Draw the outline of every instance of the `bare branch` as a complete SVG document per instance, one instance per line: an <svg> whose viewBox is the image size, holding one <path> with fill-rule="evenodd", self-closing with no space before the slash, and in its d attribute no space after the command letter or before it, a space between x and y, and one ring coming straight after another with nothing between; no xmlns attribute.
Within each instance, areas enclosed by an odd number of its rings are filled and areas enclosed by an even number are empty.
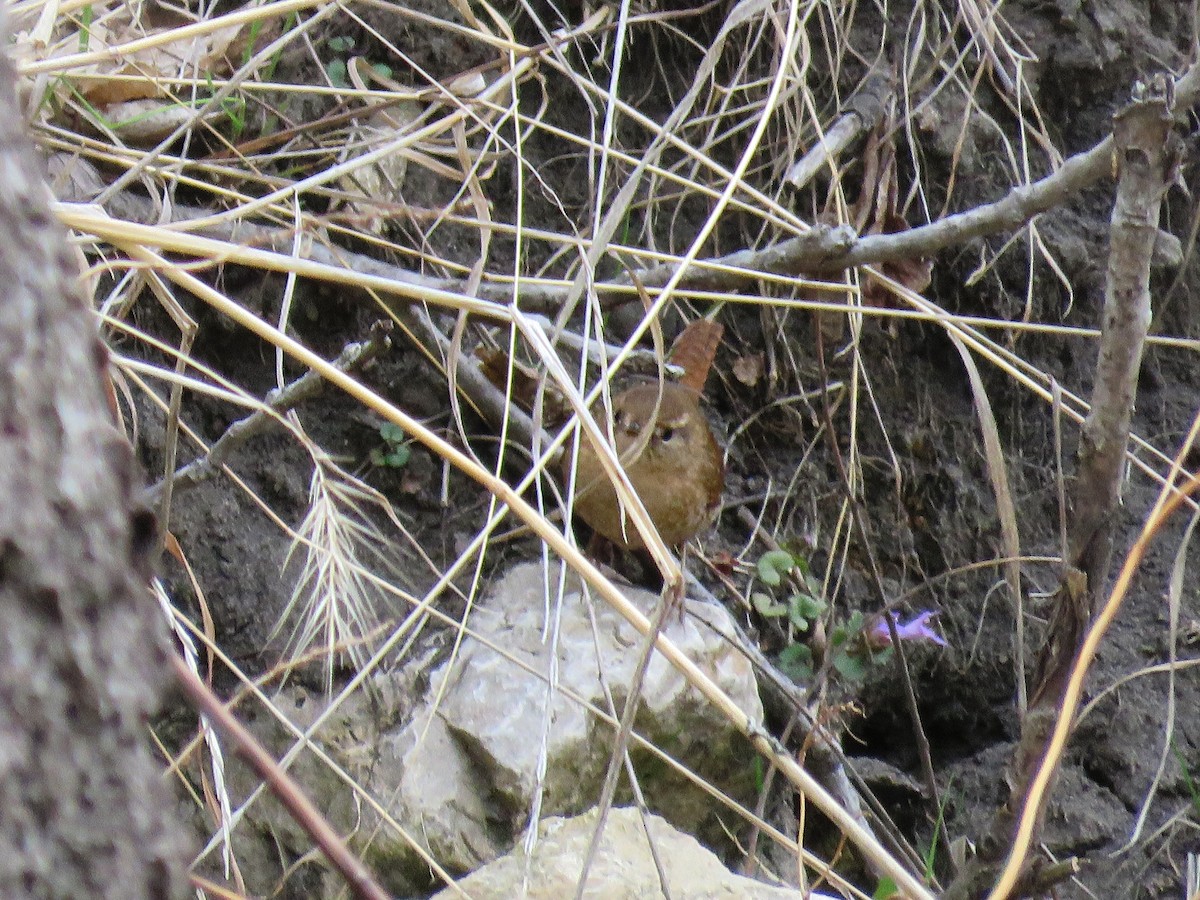
<svg viewBox="0 0 1200 900"><path fill-rule="evenodd" d="M733 289L766 273L780 275L819 274L902 259L931 257L939 250L995 233L1014 231L1112 173L1113 144L1111 135L1091 149L1068 158L1058 170L1033 184L1018 186L1001 199L908 231L858 237L849 226L820 226L766 248L742 251L696 262L679 286L683 289ZM313 261L352 266L355 271L442 290L464 291L465 279L433 278L368 256L312 243L303 253ZM240 223L204 227L203 234L291 251L292 229ZM522 308L531 312L558 312L568 293L570 286L526 283L521 288ZM1174 83L1177 110L1189 109L1200 95L1200 63L1196 63ZM594 285L599 296L612 304L636 300L631 278L627 275ZM645 287L660 287L668 282L678 266L669 262L633 273ZM122 208L134 221L153 222L158 220L149 201L126 194ZM502 302L511 297L511 285L487 281L478 288L479 298ZM175 206L176 221L209 216L208 211Z"/></svg>
<svg viewBox="0 0 1200 900"><path fill-rule="evenodd" d="M893 87L889 78L881 74L872 74L866 79L861 88L846 104L846 111L805 156L790 168L784 179L791 186L798 189L812 180L822 166L829 164L835 165L838 157L852 141L871 130L881 121L893 97Z"/></svg>
<svg viewBox="0 0 1200 900"><path fill-rule="evenodd" d="M233 745L237 753L269 786L294 819L321 849L331 864L345 879L351 891L361 900L388 900L389 896L379 885L364 864L354 855L295 781L282 770L253 736L185 663L178 655L172 657L172 666L177 679L193 706L208 718Z"/></svg>
<svg viewBox="0 0 1200 900"><path fill-rule="evenodd" d="M271 426L279 415L295 408L320 393L324 385L323 379L312 370L280 390L272 391L265 400L271 412L260 410L231 424L211 446L207 454L188 463L177 470L171 478L175 491L185 490L201 483L214 475L236 449ZM348 345L331 364L342 371L350 372L359 369L390 346L391 322L375 324L367 341ZM166 486L166 479L147 489L148 504L155 506Z"/></svg>
<svg viewBox="0 0 1200 900"><path fill-rule="evenodd" d="M1092 410L1084 424L1079 472L1073 491L1073 517L1062 579L1015 758L1008 802L997 812L980 853L944 894L950 900L974 896L992 879L990 873L1008 851L1019 812L1028 805L1021 822L1029 822L1006 867L1004 883L992 895L1008 898L1040 879L1038 868L1024 858L1040 827L1046 791L1031 797L1030 789L1041 770L1058 763L1045 748L1062 715L1074 715L1059 708L1085 636L1106 589L1114 529L1141 356L1151 316L1149 276L1162 199L1176 178L1181 144L1173 129L1171 83L1160 75L1148 89L1138 84L1133 103L1114 118L1114 136L1102 144L1115 147L1119 178L1112 218L1106 296Z"/></svg>

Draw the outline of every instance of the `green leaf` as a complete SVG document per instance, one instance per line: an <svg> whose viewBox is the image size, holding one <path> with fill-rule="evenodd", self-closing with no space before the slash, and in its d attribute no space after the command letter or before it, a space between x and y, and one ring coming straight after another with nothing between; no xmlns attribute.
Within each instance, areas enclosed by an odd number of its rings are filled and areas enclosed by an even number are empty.
<svg viewBox="0 0 1200 900"><path fill-rule="evenodd" d="M809 620L799 612L797 605L794 603L795 598L792 598L792 602L788 604L789 621L798 631L805 632L809 631L810 624Z"/></svg>
<svg viewBox="0 0 1200 900"><path fill-rule="evenodd" d="M795 561L791 555L785 551L779 550L774 550L764 553L757 563L758 578L765 584L769 586L778 586L782 580L782 576L790 572L795 565Z"/></svg>
<svg viewBox="0 0 1200 900"><path fill-rule="evenodd" d="M245 48L242 55L242 65L248 65L253 57L253 52L263 26L262 20L258 19L251 23Z"/></svg>
<svg viewBox="0 0 1200 900"><path fill-rule="evenodd" d="M898 888L894 880L887 876L883 876L880 880L875 890L872 895L872 900L888 900L899 895Z"/></svg>
<svg viewBox="0 0 1200 900"><path fill-rule="evenodd" d="M82 53L88 51L91 38L91 29L94 19L94 10L92 4L87 4L81 8L81 26L79 36L78 52Z"/></svg>
<svg viewBox="0 0 1200 900"><path fill-rule="evenodd" d="M378 75L386 79L392 79L393 71L391 67L383 63L375 63L371 65L371 69Z"/></svg>
<svg viewBox="0 0 1200 900"><path fill-rule="evenodd" d="M753 606L758 613L764 617L773 618L781 616L788 612L788 608L785 604L776 603L774 599L766 593L758 592L751 593L751 601Z"/></svg>
<svg viewBox="0 0 1200 900"><path fill-rule="evenodd" d="M859 682L865 677L866 671L865 663L861 658L851 655L843 650L835 653L832 659L833 666L843 677L852 682Z"/></svg>
<svg viewBox="0 0 1200 900"><path fill-rule="evenodd" d="M801 615L808 619L814 619L818 617L826 610L826 606L825 602L813 596L805 594L796 594L793 598L793 602Z"/></svg>
<svg viewBox="0 0 1200 900"><path fill-rule="evenodd" d="M246 108L244 98L236 96L227 96L222 101L222 108L230 122L232 134L235 140L240 138L244 130L246 121L245 114Z"/></svg>
<svg viewBox="0 0 1200 900"><path fill-rule="evenodd" d="M830 630L829 640L832 647L840 647L845 644L862 630L865 615L856 610L844 623L836 625Z"/></svg>
<svg viewBox="0 0 1200 900"><path fill-rule="evenodd" d="M402 468L408 463L411 457L411 448L406 444L390 444L385 448L373 448L370 452L370 458L373 464L379 467Z"/></svg>
<svg viewBox="0 0 1200 900"><path fill-rule="evenodd" d="M380 436L389 443L397 444L405 440L406 436L404 430L399 426L394 423L389 421L382 424L379 430Z"/></svg>
<svg viewBox="0 0 1200 900"><path fill-rule="evenodd" d="M328 65L326 71L332 85L336 87L349 87L349 82L347 76L347 67L345 62L341 60L333 60Z"/></svg>
<svg viewBox="0 0 1200 900"><path fill-rule="evenodd" d="M797 681L802 681L812 677L813 671L813 658L811 649L806 645L799 643L794 643L785 648L779 655L779 667L787 675Z"/></svg>
<svg viewBox="0 0 1200 900"><path fill-rule="evenodd" d="M353 37L349 36L333 36L326 42L329 49L337 53L348 52L353 49L355 43Z"/></svg>

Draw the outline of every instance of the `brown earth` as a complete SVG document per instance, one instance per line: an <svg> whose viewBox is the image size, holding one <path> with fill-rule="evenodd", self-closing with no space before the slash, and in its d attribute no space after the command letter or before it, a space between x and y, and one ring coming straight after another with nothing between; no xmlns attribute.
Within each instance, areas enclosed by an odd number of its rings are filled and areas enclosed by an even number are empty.
<svg viewBox="0 0 1200 900"><path fill-rule="evenodd" d="M822 426L828 415L843 460L854 442L862 461L862 513L870 534L855 533L831 603L836 615L880 609L873 564L889 599L911 592L904 611L935 609L949 647L909 650L923 724L943 800L946 835L976 839L1004 794L1004 769L1016 735L1013 610L997 567L963 568L1000 555L998 519L983 457L979 423L962 361L939 327L928 323L867 321L857 353L835 356L828 340L822 372L814 323L806 314L738 308L722 312L728 335L709 388L710 413L728 440L730 466L725 511L705 550L738 553L749 541L738 500L758 515L764 492L773 491L764 520L775 537L806 555L814 572L824 572L846 489ZM1181 519L1158 538L1092 670L1089 707L1073 742L1048 814L1045 844L1054 857L1079 856L1085 863L1077 883L1061 887L1058 897L1180 897L1186 854L1200 851L1200 797L1194 784L1200 761L1200 684L1191 668L1176 674L1173 722L1168 722L1168 675L1148 669L1168 661L1168 584L1186 523ZM1051 136L1065 155L1085 150L1101 139L1137 77L1164 67L1181 70L1191 26L1188 5L1150 0L1025 0L1004 5L1004 16L1040 60L1028 76ZM1104 182L1039 220L1040 231L1074 289L1073 303L1040 255L1030 262L1028 241L1018 239L981 278L965 283L982 258L999 252L1007 234L946 249L935 260L930 296L954 314L1020 318L1027 304L1031 320L1096 328L1103 296L1106 234L1113 185ZM290 589L280 572L287 539L223 482L214 480L178 499L171 524L201 577L223 646L248 669L261 670L275 657L261 651ZM379 433L346 399L332 391L298 410L310 435L391 499L411 532L439 566L448 563L486 514L487 495L460 474L449 474L452 504L442 505L442 464L419 447L401 471L366 465ZM1054 437L1050 407L1002 372L979 363L999 427L1026 555L1055 556L1059 540ZM911 722L893 669L879 667L859 686L837 686L830 700L857 702L862 714L846 713L846 751L921 778ZM1134 429L1170 455L1190 426L1200 387L1192 350L1154 345L1145 355ZM1196 216L1191 198L1174 191L1162 225L1186 243L1183 269L1155 271L1155 334L1200 338L1200 264L1187 242ZM237 452L235 468L276 512L295 524L306 512L309 458L278 430ZM368 382L407 411L449 430L445 384L401 337L395 349L367 372ZM379 316L359 298L303 286L297 337L329 358ZM260 396L273 387L273 360L256 342L197 309L203 330L196 355ZM995 135L974 118L957 156L951 212L997 198L1009 188ZM1082 397L1089 395L1095 342L1080 337L1025 333L1007 338L1010 348ZM934 105L932 130L922 132L921 159L930 210L940 210L959 135L954 101ZM539 131L524 147L532 166L568 203L580 202L582 162ZM628 74L654 83L637 102L660 119L686 80L696 53L682 42L666 46L673 65ZM919 847L929 845L937 813L910 785L898 779L878 790L889 810ZM845 402L828 412L818 393L791 406L773 401L853 379L855 364L870 391L853 436ZM1126 486L1116 546L1119 564L1157 493L1145 475L1134 469ZM463 68L463 48L414 28L396 38L435 74ZM1028 660L1034 655L1047 608L1035 596L1056 586L1052 563L1025 564ZM865 3L853 34L862 47L878 47L882 34L902 34L912 7L892 4L887 28ZM550 83L550 119L581 134L588 110L569 85ZM141 454L148 471L161 469L162 419L148 408L142 415ZM752 387L732 377L735 362L763 349L782 362ZM216 438L239 412L200 398L191 419ZM564 227L562 210L531 186L525 217L547 227ZM414 171L406 190L430 208L448 198L445 184ZM1200 623L1194 567L1183 569L1181 625ZM498 545L487 560L491 572L536 550L528 538ZM492 184L496 218L511 220L514 187L503 169ZM1166 768L1138 841L1124 849L1165 751ZM660 240L679 245L704 209L686 205ZM495 456L489 426L468 414L466 423L484 460ZM1004 129L1013 129L1013 116L985 86L978 100ZM442 253L469 261L475 245L446 228ZM718 254L739 247L739 222L730 222L707 249ZM772 624L751 619L770 654L785 644ZM681 26L695 36L711 34L722 10ZM1175 651L1183 660L1196 657L1194 633L1178 635ZM191 592L181 572L169 572L171 589L182 604ZM415 564L408 575L417 590L433 582L433 571ZM863 66L852 62L837 81L844 91L855 84ZM272 278L244 289L274 299L280 285ZM1069 473L1077 431L1066 425L1064 459ZM1185 160L1184 179L1195 185L1194 141ZM512 242L498 236L492 258L501 263ZM913 178L908 147L901 147L902 179ZM238 273L229 271L224 288L237 292ZM949 862L939 853L935 867L944 877Z"/></svg>

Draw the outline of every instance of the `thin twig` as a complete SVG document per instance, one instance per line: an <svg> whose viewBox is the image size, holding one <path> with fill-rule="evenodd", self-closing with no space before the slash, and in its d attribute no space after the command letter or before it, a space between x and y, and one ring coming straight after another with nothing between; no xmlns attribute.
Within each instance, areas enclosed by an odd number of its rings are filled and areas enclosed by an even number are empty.
<svg viewBox="0 0 1200 900"><path fill-rule="evenodd" d="M836 167L838 157L849 144L860 136L872 130L882 119L893 96L893 86L890 78L881 74L872 74L867 77L859 91L846 103L846 110L838 120L804 156L790 168L783 180L792 187L797 189L802 187L814 177L822 166Z"/></svg>
<svg viewBox="0 0 1200 900"><path fill-rule="evenodd" d="M210 447L207 453L179 468L170 479L174 491L182 491L196 486L214 475L236 449L277 422L279 416L316 396L323 390L325 382L319 374L312 370L280 390L274 390L266 396L266 410L259 410L231 424ZM355 371L390 347L391 322L377 322L373 327L366 342L348 344L331 364L343 373ZM166 486L168 479L164 479L146 490L148 502L156 503Z"/></svg>
<svg viewBox="0 0 1200 900"><path fill-rule="evenodd" d="M992 873L1011 842L1013 847L992 897L1006 898L1038 875L1027 860L1029 849L1038 832L1065 741L1073 726L1077 697L1071 697L1090 662L1107 623L1097 613L1105 596L1141 354L1151 316L1149 284L1150 262L1163 196L1176 177L1181 144L1173 129L1171 80L1159 75L1148 89L1139 83L1132 103L1114 117L1114 136L1108 142L1118 149L1119 175L1113 212L1103 323L1091 410L1081 436L1079 472L1074 487L1068 551L1052 617L1038 661L1034 684L1014 760L1008 801L993 816L985 848L947 889L946 898L974 897L993 880ZM1017 839L1012 837L1018 811L1021 815ZM1115 589L1104 612L1114 607ZM1132 550L1122 578L1135 556Z"/></svg>
<svg viewBox="0 0 1200 900"><path fill-rule="evenodd" d="M677 287L681 289L732 289L765 274L827 273L900 259L930 257L940 250L997 232L1013 231L1112 173L1113 145L1111 135L1091 149L1068 158L1057 171L1036 182L1014 188L1000 200L902 232L858 237L849 226L821 226L763 249L743 250L721 257L696 261ZM303 252L311 261L353 266L354 271L439 290L458 292L466 286L465 278L434 278L364 255L310 243ZM290 248L290 229L241 223L206 225L203 233L271 247ZM557 313L570 290L570 285L523 283L521 295L522 308L530 312ZM1178 110L1190 107L1200 95L1200 63L1196 63L1174 83ZM608 301L631 301L637 296L628 274L594 286L598 296ZM668 283L679 266L672 261L637 271L636 277L645 287L660 287ZM484 281L479 287L478 297L500 302L512 299L510 284ZM173 212L181 220L211 216L208 211L194 211L176 205ZM150 204L146 202L146 218L139 216L134 220L157 221ZM130 200L127 209L136 210L142 201Z"/></svg>
<svg viewBox="0 0 1200 900"><path fill-rule="evenodd" d="M179 655L172 654L171 668L179 684L196 710L205 715L232 743L236 752L269 786L294 819L324 853L332 866L341 874L354 894L362 900L389 900L389 895L376 881L364 864L355 856L296 782L280 768L262 746L186 664Z"/></svg>

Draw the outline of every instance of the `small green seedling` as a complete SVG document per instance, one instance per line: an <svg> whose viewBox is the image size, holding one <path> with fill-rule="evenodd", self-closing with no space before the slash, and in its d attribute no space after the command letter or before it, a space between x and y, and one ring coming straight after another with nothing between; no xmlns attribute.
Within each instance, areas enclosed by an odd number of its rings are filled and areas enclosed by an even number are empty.
<svg viewBox="0 0 1200 900"><path fill-rule="evenodd" d="M380 426L380 435L386 446L373 448L370 457L373 464L380 467L403 468L408 462L411 456L410 442L401 428L393 423L387 422Z"/></svg>
<svg viewBox="0 0 1200 900"><path fill-rule="evenodd" d="M334 59L327 64L326 68L326 72L330 82L333 87L342 88L347 88L350 86L347 74L347 65L345 61L340 59Z"/></svg>
<svg viewBox="0 0 1200 900"><path fill-rule="evenodd" d="M862 640L853 640L861 635L864 623L864 614L856 610L846 621L835 626L830 630L829 650L831 654L830 661L835 670L844 678L852 682L861 681L867 673L868 665L881 663L889 660L894 649L890 646L877 650L871 650Z"/></svg>
<svg viewBox="0 0 1200 900"><path fill-rule="evenodd" d="M770 590L752 592L751 602L755 610L764 618L785 618L792 632L808 633L815 622L826 612L827 605L820 597L821 583L812 575L807 561L784 550L771 550L761 556L756 567L759 582ZM796 641L784 648L779 657L779 665L786 674L798 681L810 678L815 670L812 649L804 643Z"/></svg>
<svg viewBox="0 0 1200 900"><path fill-rule="evenodd" d="M763 554L758 561L757 568L759 580L771 587L776 587L780 585L784 577L796 567L797 561L791 554L784 550L772 550Z"/></svg>
<svg viewBox="0 0 1200 900"><path fill-rule="evenodd" d="M828 605L821 597L821 582L811 573L807 560L783 550L771 550L761 556L756 565L757 578L764 590L751 592L753 610L765 618L787 619L790 636L810 633L813 625L827 613ZM847 682L860 682L865 676L870 666L887 660L892 654L892 647L874 648L863 638L865 614L856 611L843 621L827 622L826 661ZM810 679L816 670L812 647L795 639L781 651L778 662L781 669L789 676L799 681Z"/></svg>
<svg viewBox="0 0 1200 900"><path fill-rule="evenodd" d="M340 88L347 88L351 87L348 71L348 65L345 58L338 57L331 60L326 64L326 73L332 86ZM354 56L353 52L355 45L354 39L349 36L333 36L326 43L326 47L334 53L347 57ZM393 69L385 63L371 63L370 67L376 74L385 79L391 79L393 75Z"/></svg>
<svg viewBox="0 0 1200 900"><path fill-rule="evenodd" d="M784 550L772 550L764 554L758 561L757 570L759 581L767 587L777 588L783 585L785 577L790 576L791 585L796 586L784 600L778 600L771 593L755 592L750 596L755 609L761 615L768 618L777 618L786 616L790 625L800 632L807 632L811 624L825 612L827 605L820 599L821 585L811 574L806 560L796 557Z"/></svg>
<svg viewBox="0 0 1200 900"><path fill-rule="evenodd" d="M797 642L789 645L780 652L778 660L778 665L783 672L795 681L800 682L806 681L813 676L815 668L812 650L805 644Z"/></svg>

